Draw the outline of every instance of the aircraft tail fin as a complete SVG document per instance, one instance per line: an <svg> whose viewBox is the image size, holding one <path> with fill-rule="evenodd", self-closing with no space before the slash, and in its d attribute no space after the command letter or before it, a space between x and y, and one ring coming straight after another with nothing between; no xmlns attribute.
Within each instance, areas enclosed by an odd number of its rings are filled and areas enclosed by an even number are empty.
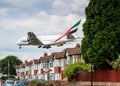
<svg viewBox="0 0 120 86"><path fill-rule="evenodd" d="M74 38L73 33L74 33L79 29L77 28L69 32L68 36L67 34L67 39L74 39L75 37Z"/></svg>
<svg viewBox="0 0 120 86"><path fill-rule="evenodd" d="M28 43L34 45L43 45L43 44L36 36L33 32L28 32Z"/></svg>
<svg viewBox="0 0 120 86"><path fill-rule="evenodd" d="M77 28L81 21L80 19L79 21L66 31L64 35L61 36L57 39L54 41L56 42L62 38L66 36L70 36L68 35L75 33L76 32L78 28ZM74 35L72 35L72 36L73 36Z"/></svg>

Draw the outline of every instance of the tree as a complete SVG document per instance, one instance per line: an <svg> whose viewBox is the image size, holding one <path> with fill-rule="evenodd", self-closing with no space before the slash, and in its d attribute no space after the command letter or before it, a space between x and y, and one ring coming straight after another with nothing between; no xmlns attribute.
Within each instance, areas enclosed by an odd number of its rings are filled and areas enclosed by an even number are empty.
<svg viewBox="0 0 120 86"><path fill-rule="evenodd" d="M114 61L119 58L118 57L120 53L120 47L119 49L120 41L120 0L90 0L89 4L85 11L86 13L86 20L83 26L84 37L82 41L81 50L83 57L87 63L92 63L94 65L94 69L97 70L101 70L112 69L112 67L108 62Z"/></svg>
<svg viewBox="0 0 120 86"><path fill-rule="evenodd" d="M16 73L15 69L15 65L19 65L23 62L15 56L9 55L10 56L6 56L5 58L0 60L0 72L4 74L8 74L8 69L9 71L9 74L14 75L16 74L15 71ZM9 69L8 68L9 66Z"/></svg>

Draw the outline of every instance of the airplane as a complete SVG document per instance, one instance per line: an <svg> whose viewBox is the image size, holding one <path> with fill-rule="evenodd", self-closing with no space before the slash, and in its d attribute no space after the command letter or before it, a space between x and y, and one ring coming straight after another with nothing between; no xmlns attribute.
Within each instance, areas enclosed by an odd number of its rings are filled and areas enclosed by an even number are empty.
<svg viewBox="0 0 120 86"><path fill-rule="evenodd" d="M79 23L80 25L81 20L80 20L70 28L62 35L56 35L42 36L37 36L32 32L28 32L27 35L28 33L28 37L23 37L18 40L17 45L19 45L20 50L21 48L21 46L25 46L30 45L35 46L33 45L38 46L38 48L44 48L48 49L52 47L50 46L59 46L57 47L62 46L66 43L69 42L73 42L75 40L81 38L79 37L75 37L73 34L77 32L78 28Z"/></svg>

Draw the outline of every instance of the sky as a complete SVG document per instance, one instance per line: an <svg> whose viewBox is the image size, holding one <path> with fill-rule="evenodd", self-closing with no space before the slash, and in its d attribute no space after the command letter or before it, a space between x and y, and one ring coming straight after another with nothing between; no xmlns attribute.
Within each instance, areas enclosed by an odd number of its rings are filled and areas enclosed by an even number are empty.
<svg viewBox="0 0 120 86"><path fill-rule="evenodd" d="M35 33L37 35L43 35L41 36L48 35L57 35L64 34L64 32L81 19L82 20L79 26L79 36L83 38L82 25L85 21L85 6L86 8L89 2L88 0L0 0L0 35L1 39L0 44L0 59L1 59L9 55L13 55L16 56L23 61L27 60L31 60L36 59L42 56L46 51L49 54L53 52L59 52L68 47L73 47L77 44L75 43L71 44L67 44L61 47L53 47L49 49L36 48L38 47L36 46L27 46L21 48L23 49L19 49L19 46L16 45L16 43L19 39L19 38L27 36L27 32L31 31Z"/></svg>

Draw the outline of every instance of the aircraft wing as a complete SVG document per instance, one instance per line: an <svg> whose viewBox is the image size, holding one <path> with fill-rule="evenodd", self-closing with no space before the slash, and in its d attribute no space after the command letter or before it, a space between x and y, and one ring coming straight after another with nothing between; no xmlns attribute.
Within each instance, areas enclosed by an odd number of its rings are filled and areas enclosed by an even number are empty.
<svg viewBox="0 0 120 86"><path fill-rule="evenodd" d="M28 39L28 44L35 45L43 45L43 44L36 36L33 32L28 32L28 37L27 41Z"/></svg>

